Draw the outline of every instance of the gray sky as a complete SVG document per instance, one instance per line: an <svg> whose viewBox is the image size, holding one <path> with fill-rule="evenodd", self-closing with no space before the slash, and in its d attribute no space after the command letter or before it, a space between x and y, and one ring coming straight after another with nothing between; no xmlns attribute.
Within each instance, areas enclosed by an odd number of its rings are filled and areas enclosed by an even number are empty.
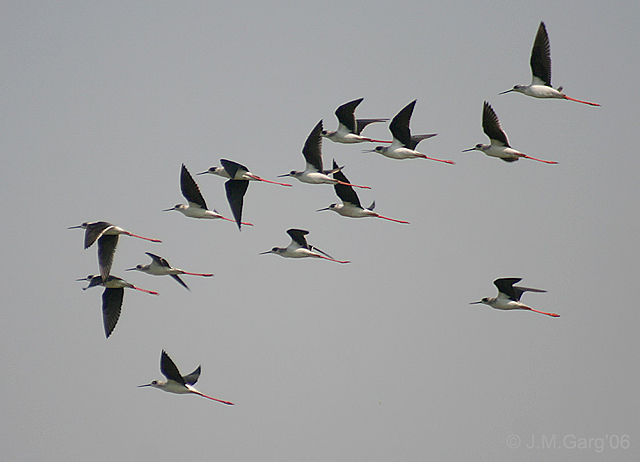
<svg viewBox="0 0 640 462"><path fill-rule="evenodd" d="M421 2L225 2L5 2L0 21L3 66L2 127L4 222L2 233L4 314L0 329L2 364L0 442L6 460L175 460L178 456L204 460L325 461L453 460L540 461L633 460L639 455L638 310L636 301L640 226L638 215L638 50L638 2L541 2L537 12L530 2L451 2L446 6ZM411 221L409 226L378 220L350 220L318 209L336 201L331 186L250 184L243 215L257 226L241 230L223 221L199 221L160 211L182 201L178 181L182 161L195 173L230 157L267 179L304 166L300 148L319 118L332 130L336 106L362 96L360 117L391 117L414 98L418 99L411 126L415 133L440 133L419 146L424 153L457 161L455 167L422 160L400 162L360 152L366 145L323 144L326 164L335 156L352 182L373 186L358 192L364 204L374 199L381 214ZM99 289L83 292L75 279L97 271L95 248L82 251L82 233L65 227L100 219L164 241L161 245L122 237L111 272L161 296L126 291L121 319L108 342L102 332ZM544 19L550 35L554 82L571 96L601 103L601 107L497 93L529 80L529 53L539 21ZM525 160L512 164L461 150L486 140L481 128L481 107L485 98L493 105L514 147L535 156L560 161L556 167ZM135 387L159 377L159 354L164 347L184 374L201 364L200 391L237 403L236 407ZM548 289L547 294L527 294L523 300L537 308L562 314L558 320L526 312L502 312L467 303L496 293L491 281L500 276L523 276L523 284ZM287 244L286 228L309 228L309 241L351 265L257 255L261 251ZM216 273L213 279L189 278L190 293L169 279L122 271L146 260L148 250L187 270ZM220 177L196 177L209 205L229 214ZM370 137L389 137L386 125L368 127Z"/></svg>

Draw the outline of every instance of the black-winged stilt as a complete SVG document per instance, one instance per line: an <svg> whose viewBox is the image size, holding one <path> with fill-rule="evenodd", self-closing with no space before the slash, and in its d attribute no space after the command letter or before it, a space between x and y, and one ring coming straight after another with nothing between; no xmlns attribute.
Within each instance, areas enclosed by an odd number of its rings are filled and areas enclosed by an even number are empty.
<svg viewBox="0 0 640 462"><path fill-rule="evenodd" d="M146 240L159 243L161 240L149 238L134 234L124 229L110 223L103 221L98 221L94 222L85 222L80 225L67 228L74 229L80 228L85 229L84 248L86 249L92 245L97 239L98 243L98 260L100 271L102 278L106 280L109 276L118 240L118 236L121 234Z"/></svg>
<svg viewBox="0 0 640 462"><path fill-rule="evenodd" d="M446 160L430 157L415 150L418 144L423 140L436 136L436 134L414 135L412 136L410 130L410 120L416 103L416 99L402 109L391 121L389 128L393 136L393 140L390 146L378 146L370 150L365 150L362 152L373 152L381 154L386 157L399 160L418 158L433 160L449 164L455 164L450 160Z"/></svg>
<svg viewBox="0 0 640 462"><path fill-rule="evenodd" d="M180 183L182 195L186 198L189 204L178 204L171 208L162 211L178 211L187 217L205 219L222 219L227 221L234 222L234 220L224 217L215 210L209 210L197 184L194 180L184 164L182 164L181 170ZM253 226L251 223L242 222L241 224Z"/></svg>
<svg viewBox="0 0 640 462"><path fill-rule="evenodd" d="M185 288L189 290L189 288L179 276L180 275L188 275L208 277L214 276L212 273L199 273L187 272L181 269L172 267L166 259L157 255L148 252L144 252L153 260L150 264L144 265L137 265L133 268L128 268L127 271L136 270L150 275L159 276L169 275L181 285Z"/></svg>
<svg viewBox="0 0 640 462"><path fill-rule="evenodd" d="M525 158L549 164L556 164L559 162L539 159L520 152L510 147L507 136L501 126L498 118L494 110L488 102L484 100L482 123L484 133L490 138L490 145L478 144L472 148L461 151L466 152L477 150L483 152L489 156L499 158L506 162L514 162L521 158Z"/></svg>
<svg viewBox="0 0 640 462"><path fill-rule="evenodd" d="M387 143L387 141L373 139L361 136L362 130L371 123L384 122L389 120L385 118L355 119L355 108L363 101L363 97L343 104L336 109L335 114L339 123L337 131L322 130L321 135L334 142L349 144L365 142L380 142Z"/></svg>
<svg viewBox="0 0 640 462"><path fill-rule="evenodd" d="M335 192L342 202L342 204L334 203L325 208L319 209L317 211L331 210L343 216L353 218L358 218L371 217L380 218L398 223L409 224L409 222L395 219L383 216L373 211L375 207L375 200L367 209L362 206L356 193L353 188L344 184L338 183L334 185ZM345 183L350 182L341 171L337 171L332 175L337 179ZM338 166L334 159L333 164L335 170Z"/></svg>
<svg viewBox="0 0 640 462"><path fill-rule="evenodd" d="M568 96L562 92L563 87L553 88L551 82L551 69L550 46L548 35L544 22L540 22L533 46L530 59L530 65L532 73L532 80L530 85L515 85L512 89L499 93L502 94L514 91L530 96L538 98L547 98L564 99L581 103L593 106L600 106L600 104L596 103L579 100Z"/></svg>
<svg viewBox="0 0 640 462"><path fill-rule="evenodd" d="M230 160L224 159L220 159L222 166L214 166L203 172L197 173L197 175L212 174L220 176L227 179L253 181L258 181L290 187L291 184L277 182L265 179L250 172L246 166Z"/></svg>
<svg viewBox="0 0 640 462"><path fill-rule="evenodd" d="M138 386L141 387L151 387L159 389L163 391L178 394L193 394L204 397L217 402L228 405L234 405L234 403L215 398L204 394L192 386L198 381L201 371L200 365L191 373L183 377L175 364L163 349L161 355L160 368L161 372L166 378L166 380L154 380L148 384Z"/></svg>
<svg viewBox="0 0 640 462"><path fill-rule="evenodd" d="M499 278L494 281L494 285L498 288L498 297L486 297L479 301L470 304L484 304L500 310L526 310L554 317L559 317L559 314L540 311L532 308L520 302L520 298L525 291L543 293L547 290L515 286L513 285L519 282L522 278Z"/></svg>
<svg viewBox="0 0 640 462"><path fill-rule="evenodd" d="M315 184L334 184L340 181L329 176L330 174L335 173L335 169L331 170L323 170L322 151L322 121L319 121L308 136L303 148L302 153L306 161L306 168L303 172L293 171L287 174L279 175L279 177L285 177L290 176L295 178L304 183ZM370 189L370 187L350 184L346 184L349 186Z"/></svg>
<svg viewBox="0 0 640 462"><path fill-rule="evenodd" d="M102 296L102 302L103 322L106 338L109 338L115 327L120 316L124 293L124 288L130 288L150 294L158 296L157 292L139 288L121 278L113 276L108 276L106 285L102 283L103 279L100 275L89 275L85 278L77 279L77 281L89 281L89 285L82 290L101 285L105 287Z"/></svg>
<svg viewBox="0 0 640 462"><path fill-rule="evenodd" d="M325 252L315 247L308 244L305 237L309 232L309 231L298 229L289 229L285 232L292 238L290 244L285 248L275 247L268 251L260 253L263 254L270 254L272 253L287 258L301 258L310 257L319 258L332 261L339 263L350 263L350 261L346 261L336 260Z"/></svg>

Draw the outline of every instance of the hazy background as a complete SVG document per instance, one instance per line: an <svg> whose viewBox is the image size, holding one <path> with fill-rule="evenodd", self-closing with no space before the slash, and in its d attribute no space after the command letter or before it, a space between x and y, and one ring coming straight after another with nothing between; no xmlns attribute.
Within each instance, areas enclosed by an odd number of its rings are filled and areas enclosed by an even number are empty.
<svg viewBox="0 0 640 462"><path fill-rule="evenodd" d="M1 2L0 31L2 58L2 240L3 320L0 327L2 365L0 446L6 461L132 460L397 461L451 460L534 461L636 460L640 452L638 349L639 169L638 55L640 6L634 1L508 2L482 2L96 2ZM421 152L457 161L455 166L420 160L400 162L360 151L371 146L324 143L325 164L336 158L351 181L374 188L357 192L365 205L375 198L380 214L411 221L411 226L371 219L355 220L313 211L336 201L332 186L296 184L291 188L252 183L245 199L244 218L257 226L241 230L224 221L199 221L160 211L182 201L178 181L181 162L195 174L229 157L268 179L305 165L299 150L318 119L334 130L337 105L364 96L357 113L360 117L391 117L413 99L418 99L411 125L414 133L440 133L420 146ZM97 272L96 249L82 250L82 233L67 226L103 219L137 233L163 239L162 245L121 237L112 272L161 296L126 291L121 319L109 341L104 339L99 288L84 292L76 279ZM564 85L568 96L602 103L601 107L497 93L530 80L529 54L540 19L545 21L550 35L554 85ZM514 147L535 156L561 162L555 166L525 160L512 164L461 150L487 140L481 129L482 101L492 103ZM135 387L158 377L160 349L165 348L185 375L201 363L200 391L237 403L232 408L192 396L180 396ZM467 303L495 294L493 278L521 276L525 285L547 289L547 294L525 294L524 301L537 308L562 314L558 319L525 312L502 312ZM287 244L287 227L310 229L309 242L352 264L287 259L257 253ZM212 279L186 277L190 293L171 280L122 270L147 261L148 250L189 271L216 273ZM209 206L229 214L221 177L196 176ZM388 138L386 123L366 130L371 137Z"/></svg>

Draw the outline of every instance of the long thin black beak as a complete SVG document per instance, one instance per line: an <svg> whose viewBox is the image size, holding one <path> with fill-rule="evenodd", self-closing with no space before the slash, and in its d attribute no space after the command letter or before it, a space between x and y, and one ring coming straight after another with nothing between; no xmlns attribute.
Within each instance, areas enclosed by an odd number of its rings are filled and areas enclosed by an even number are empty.
<svg viewBox="0 0 640 462"><path fill-rule="evenodd" d="M478 301L476 302L471 302L468 304L482 304L482 301Z"/></svg>
<svg viewBox="0 0 640 462"><path fill-rule="evenodd" d="M288 174L278 175L277 177L281 178L282 177L287 177L292 175L289 173Z"/></svg>
<svg viewBox="0 0 640 462"><path fill-rule="evenodd" d="M68 229L73 229L82 228L82 226L80 225L76 226L72 226L67 228Z"/></svg>
<svg viewBox="0 0 640 462"><path fill-rule="evenodd" d="M475 148L469 148L471 149L467 149L460 151L463 152L467 152L475 150Z"/></svg>
<svg viewBox="0 0 640 462"><path fill-rule="evenodd" d="M175 210L175 208L172 208L168 209L164 209L161 211L171 211Z"/></svg>
<svg viewBox="0 0 640 462"><path fill-rule="evenodd" d="M137 270L137 268L135 267L133 268L124 269L126 270L124 271Z"/></svg>
<svg viewBox="0 0 640 462"><path fill-rule="evenodd" d="M376 152L375 149L369 149L367 150L362 150L362 153Z"/></svg>
<svg viewBox="0 0 640 462"><path fill-rule="evenodd" d="M499 95L514 91L513 89L511 89L498 93Z"/></svg>
<svg viewBox="0 0 640 462"><path fill-rule="evenodd" d="M273 252L270 250L265 252L260 252L259 255L269 254Z"/></svg>
<svg viewBox="0 0 640 462"><path fill-rule="evenodd" d="M209 171L203 171L205 172L196 173L196 175L200 175L209 173Z"/></svg>
<svg viewBox="0 0 640 462"><path fill-rule="evenodd" d="M150 383L148 384L136 386L139 387L147 387L152 385Z"/></svg>
<svg viewBox="0 0 640 462"><path fill-rule="evenodd" d="M325 207L327 208L323 208L316 210L316 212L321 211L330 210L330 207Z"/></svg>

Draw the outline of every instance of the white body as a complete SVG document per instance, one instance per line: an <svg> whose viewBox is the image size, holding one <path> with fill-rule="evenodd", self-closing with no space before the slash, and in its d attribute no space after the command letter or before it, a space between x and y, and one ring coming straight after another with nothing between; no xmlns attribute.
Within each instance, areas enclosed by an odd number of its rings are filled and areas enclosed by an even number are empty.
<svg viewBox="0 0 640 462"><path fill-rule="evenodd" d="M322 136L331 140L332 141L337 143L350 144L365 142L370 141L370 139L350 132L350 131L340 124L337 131L327 133L326 135L323 134Z"/></svg>
<svg viewBox="0 0 640 462"><path fill-rule="evenodd" d="M298 172L292 176L301 182L311 184L334 184L338 181L325 174L315 170L306 170L303 172Z"/></svg>
<svg viewBox="0 0 640 462"><path fill-rule="evenodd" d="M162 276L169 275L178 275L185 274L185 271L181 270L181 269L162 266L154 263L150 263L152 264L142 266L141 268L132 268L132 269L143 272L150 275Z"/></svg>
<svg viewBox="0 0 640 462"><path fill-rule="evenodd" d="M339 204L336 204L328 209L337 213L342 216L353 218L378 217L377 213L371 210L362 208L357 206L350 203L343 203Z"/></svg>
<svg viewBox="0 0 640 462"><path fill-rule="evenodd" d="M565 99L564 93L546 85L536 84L532 84L530 85L523 85L518 88L514 88L513 91L519 92L528 96L539 98L548 98Z"/></svg>
<svg viewBox="0 0 640 462"><path fill-rule="evenodd" d="M168 380L167 382L160 382L152 386L163 391L178 394L188 394L196 392L199 393L196 389L189 385L183 385L179 383L172 380Z"/></svg>
<svg viewBox="0 0 640 462"><path fill-rule="evenodd" d="M422 158L426 157L426 155L414 150L408 148L394 139L393 143L387 147L379 146L375 148L375 152L379 153L386 157L398 160L418 158Z"/></svg>
<svg viewBox="0 0 640 462"><path fill-rule="evenodd" d="M206 219L218 219L223 218L223 216L213 211L207 210L202 208L195 204L190 203L189 205L182 204L177 208L173 209L178 211L184 215L191 218Z"/></svg>
<svg viewBox="0 0 640 462"><path fill-rule="evenodd" d="M281 250L275 253L283 257L288 258L304 258L309 257L326 258L321 255L306 248L298 247L293 248L290 246L284 249L279 249Z"/></svg>
<svg viewBox="0 0 640 462"><path fill-rule="evenodd" d="M258 181L255 176L250 172L244 172L240 175L236 174L233 179L236 180L254 181ZM231 177L227 171L222 167L217 167L214 172L210 170L206 173L214 174L227 179L231 179Z"/></svg>
<svg viewBox="0 0 640 462"><path fill-rule="evenodd" d="M114 225L105 230L102 235L114 235L127 234L125 235L132 234L128 231L124 230L124 229Z"/></svg>
<svg viewBox="0 0 640 462"><path fill-rule="evenodd" d="M481 145L481 148L476 148L474 149L485 153L487 155L493 157L515 161L516 160L523 156L523 153L509 147L498 145L491 144L489 145Z"/></svg>
<svg viewBox="0 0 640 462"><path fill-rule="evenodd" d="M501 310L527 309L526 310L530 309L528 306L523 304L523 303L505 298L507 297L503 298L499 297L492 299L485 303L493 308Z"/></svg>

